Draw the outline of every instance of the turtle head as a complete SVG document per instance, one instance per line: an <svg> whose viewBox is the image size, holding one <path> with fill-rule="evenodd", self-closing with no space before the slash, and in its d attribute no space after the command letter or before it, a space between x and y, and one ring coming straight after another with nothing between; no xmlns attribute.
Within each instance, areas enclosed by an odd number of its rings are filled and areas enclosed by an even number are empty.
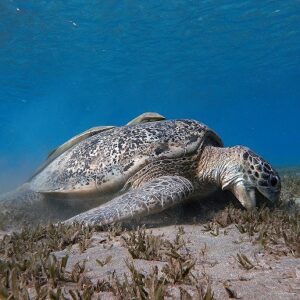
<svg viewBox="0 0 300 300"><path fill-rule="evenodd" d="M222 181L222 188L230 190L246 209L254 208L258 203L256 202L265 202L272 205L278 202L281 188L281 182L278 173L273 169L271 165L248 148L240 146L235 146L237 147L228 148L233 150L233 156L230 161L231 167L228 168L227 175L228 180Z"/></svg>

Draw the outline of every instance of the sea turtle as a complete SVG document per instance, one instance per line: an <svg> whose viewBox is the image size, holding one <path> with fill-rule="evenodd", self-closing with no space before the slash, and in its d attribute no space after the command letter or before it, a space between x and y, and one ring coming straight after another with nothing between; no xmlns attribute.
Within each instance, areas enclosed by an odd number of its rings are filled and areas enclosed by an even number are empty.
<svg viewBox="0 0 300 300"><path fill-rule="evenodd" d="M207 126L195 120L183 119L144 123L140 123L115 128L97 133L84 139L65 151L51 162L35 176L31 180L26 188L18 197L22 199L30 199L30 203L36 203L44 199L70 199L69 203L78 200L82 204L90 203L86 207L94 207L65 221L66 223L79 222L92 225L101 225L131 218L160 212L167 208L187 200L193 196L204 197L219 188L231 191L245 208L250 209L256 207L257 197L264 197L272 203L278 202L281 186L279 175L267 162L248 148L243 146L223 147L223 143L217 134Z"/></svg>

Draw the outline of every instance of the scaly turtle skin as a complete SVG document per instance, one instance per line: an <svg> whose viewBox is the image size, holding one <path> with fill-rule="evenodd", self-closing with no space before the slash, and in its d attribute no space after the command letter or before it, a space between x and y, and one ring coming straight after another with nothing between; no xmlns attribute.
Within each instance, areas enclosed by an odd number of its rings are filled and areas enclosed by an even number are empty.
<svg viewBox="0 0 300 300"><path fill-rule="evenodd" d="M170 120L157 122L142 123L113 128L99 133L85 139L76 144L54 160L28 183L27 189L28 197L34 197L33 203L39 202L41 198L46 199L79 199L81 204L95 207L66 221L66 223L81 222L92 225L102 225L134 217L143 216L156 213L186 200L193 196L204 197L219 188L231 191L246 209L251 209L255 207L257 193L273 203L278 200L281 186L278 174L267 162L246 147L239 146L223 148L223 143L216 133L203 124L193 120Z"/></svg>

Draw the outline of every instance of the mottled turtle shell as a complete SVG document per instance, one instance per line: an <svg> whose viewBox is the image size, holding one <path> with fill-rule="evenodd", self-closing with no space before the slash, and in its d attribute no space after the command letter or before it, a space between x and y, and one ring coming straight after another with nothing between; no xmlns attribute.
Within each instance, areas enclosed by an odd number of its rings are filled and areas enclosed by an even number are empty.
<svg viewBox="0 0 300 300"><path fill-rule="evenodd" d="M89 129L83 132L78 134L65 142L61 145L49 152L46 160L34 173L29 180L30 180L43 170L47 166L54 160L63 153L78 143L87 138L99 133L110 129L116 126L98 126ZM155 112L145 112L128 122L126 125L130 125L139 123L150 122L156 121L165 120L165 117Z"/></svg>
<svg viewBox="0 0 300 300"><path fill-rule="evenodd" d="M94 127L83 132L73 137L58 147L50 151L46 160L34 173L31 177L30 179L31 179L39 173L46 167L54 160L63 153L72 147L76 144L85 139L96 134L109 129L114 128L114 126L97 126L99 127Z"/></svg>
<svg viewBox="0 0 300 300"><path fill-rule="evenodd" d="M205 145L210 145L222 147L223 143L216 133L205 125L193 120L169 120L164 121L134 124L129 126L117 127L100 132L81 141L57 157L32 179L31 188L35 191L59 197L67 195L81 197L85 195L89 197L101 194L109 194L123 189L133 176L136 176L146 168L162 161L173 166L172 170L179 175L182 170L176 164L175 160L199 155ZM168 174L160 174L159 170L157 176ZM168 172L166 168L163 172Z"/></svg>

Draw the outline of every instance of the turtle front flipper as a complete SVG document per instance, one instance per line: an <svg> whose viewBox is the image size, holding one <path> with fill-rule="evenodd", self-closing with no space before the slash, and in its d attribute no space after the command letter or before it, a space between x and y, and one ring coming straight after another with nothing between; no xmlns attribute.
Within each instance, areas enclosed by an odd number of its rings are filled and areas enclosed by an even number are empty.
<svg viewBox="0 0 300 300"><path fill-rule="evenodd" d="M191 182L186 178L179 176L163 176L153 180L139 188L135 190L131 190L105 204L78 215L64 222L70 224L74 222L83 223L87 225L103 225L112 223L117 221L121 221L126 219L144 216L160 212L185 200L191 196L194 191L194 188Z"/></svg>

